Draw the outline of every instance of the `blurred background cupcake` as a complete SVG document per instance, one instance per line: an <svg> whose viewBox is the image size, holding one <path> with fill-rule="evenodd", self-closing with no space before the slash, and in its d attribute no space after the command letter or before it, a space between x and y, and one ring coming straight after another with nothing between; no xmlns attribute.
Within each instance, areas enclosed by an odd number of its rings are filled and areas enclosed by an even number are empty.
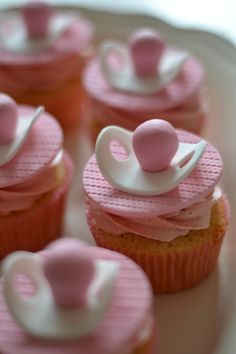
<svg viewBox="0 0 236 354"><path fill-rule="evenodd" d="M60 236L62 231L65 205L67 194L72 177L73 167L71 159L63 149L63 136L61 128L55 119L41 107L37 109L30 106L18 105L8 95L0 94L0 258L15 250L38 251L50 241Z"/></svg>
<svg viewBox="0 0 236 354"><path fill-rule="evenodd" d="M141 124L133 133L118 127L113 126L105 128L100 134L96 144L95 153L86 165L84 173L84 185L87 201L87 212L88 224L98 246L108 248L122 253L134 260L141 266L148 276L156 293L170 293L195 286L208 276L216 264L230 217L230 211L227 199L217 185L222 173L223 167L221 156L215 148L191 133L174 129L168 122L163 120L153 119Z"/></svg>
<svg viewBox="0 0 236 354"><path fill-rule="evenodd" d="M107 40L102 43L97 57L91 60L85 70L84 85L89 96L85 116L91 136L94 142L101 129L107 125L118 125L133 131L138 125L154 116L159 118L168 120L174 127L197 133L201 132L208 110L204 89L205 72L199 61L187 52L168 45L162 37L155 31L149 28L141 28L136 31L127 39L127 43L123 43L113 40Z"/></svg>
<svg viewBox="0 0 236 354"><path fill-rule="evenodd" d="M78 126L81 120L85 96L81 83L81 73L88 58L92 52L93 27L90 22L71 11L59 10L40 0L26 2L18 11L7 14L1 21L0 26L1 43L0 48L0 90L12 96L18 103L36 106L41 104L58 119L63 129L70 130Z"/></svg>
<svg viewBox="0 0 236 354"><path fill-rule="evenodd" d="M44 352L48 354L125 354L149 354L154 353L155 322L153 314L153 298L150 285L144 273L135 263L118 253L96 247L90 247L75 239L64 238L59 241L54 242L39 254L16 252L8 256L3 263L3 276L0 283L0 349L2 354L36 354ZM17 280L17 293L14 288L14 282L9 281L13 277ZM32 292L35 282L37 286L37 296Z"/></svg>

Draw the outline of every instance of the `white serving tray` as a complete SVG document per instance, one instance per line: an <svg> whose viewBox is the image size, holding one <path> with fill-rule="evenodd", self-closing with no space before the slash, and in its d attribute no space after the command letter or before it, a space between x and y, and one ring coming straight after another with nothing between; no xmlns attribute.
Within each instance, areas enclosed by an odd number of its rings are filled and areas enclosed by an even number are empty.
<svg viewBox="0 0 236 354"><path fill-rule="evenodd" d="M225 164L225 170L222 182L224 189L228 195L232 206L232 223L226 238L218 266L210 276L200 285L193 289L172 295L164 295L156 297L155 302L156 317L158 322L158 340L156 354L236 354L236 241L234 233L236 226L234 215L236 208L236 189L234 185L236 177L236 50L233 45L217 36L206 32L193 30L186 30L174 27L158 19L140 15L123 15L107 13L84 8L78 9L95 23L98 42L103 38L112 37L123 38L134 29L140 26L150 26L156 28L171 42L190 51L202 61L206 68L207 74L207 87L212 107L212 111L204 132L204 136L218 147L223 157ZM87 227L84 212L84 201L81 181L83 167L92 150L88 141L83 133L66 136L65 145L76 161L75 177L70 196L66 218L65 235L76 236L93 243L92 237Z"/></svg>

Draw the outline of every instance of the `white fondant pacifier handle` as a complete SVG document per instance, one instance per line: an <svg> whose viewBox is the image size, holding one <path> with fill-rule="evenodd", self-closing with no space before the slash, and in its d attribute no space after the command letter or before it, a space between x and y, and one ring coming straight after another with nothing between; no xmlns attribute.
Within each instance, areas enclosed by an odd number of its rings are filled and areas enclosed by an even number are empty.
<svg viewBox="0 0 236 354"><path fill-rule="evenodd" d="M103 129L99 135L96 142L95 149L96 157L98 166L101 172L108 182L114 185L114 181L113 176L116 174L121 175L123 171L128 179L128 171L126 171L126 167L129 163L131 159L135 158L131 139L132 133L129 131L119 127L115 126L110 126ZM111 143L115 141L123 147L127 154L127 159L119 159L113 156L111 149Z"/></svg>
<svg viewBox="0 0 236 354"><path fill-rule="evenodd" d="M9 129L13 127L10 123L2 130L7 129L7 134L4 136L0 134L0 166L2 166L9 162L17 153L21 148L26 140L30 132L33 125L36 121L41 115L44 111L44 107L38 107L32 116L25 118L17 116L17 127L15 132L14 130L14 136ZM14 139L6 144L2 143L4 137L5 140L8 136ZM1 104L0 106L0 115L1 113ZM1 121L0 123L1 128ZM0 119L1 120L1 115ZM2 137L2 141L1 140Z"/></svg>
<svg viewBox="0 0 236 354"><path fill-rule="evenodd" d="M18 323L23 323L22 319L28 316L31 317L33 311L35 312L34 300L40 298L42 302L50 291L42 272L42 259L39 255L28 252L20 251L11 254L4 260L3 267L3 273L4 277L3 284L3 293L7 304L11 314L15 318ZM20 294L16 286L15 280L17 275L24 275L34 284L36 292L31 296L24 296Z"/></svg>

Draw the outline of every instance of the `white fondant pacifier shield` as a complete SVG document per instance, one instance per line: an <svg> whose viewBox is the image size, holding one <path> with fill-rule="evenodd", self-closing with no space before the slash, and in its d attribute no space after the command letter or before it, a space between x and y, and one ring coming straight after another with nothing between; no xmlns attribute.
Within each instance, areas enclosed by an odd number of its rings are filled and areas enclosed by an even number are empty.
<svg viewBox="0 0 236 354"><path fill-rule="evenodd" d="M105 316L112 292L115 279L119 267L117 261L107 260L90 260L93 264L94 269L91 274L85 274L86 285L83 278L81 284L81 291L85 293L86 297L86 302L71 306L71 296L68 292L67 286L76 288L76 282L80 281L79 276L83 277L83 272L88 273L86 269L81 269L79 266L81 252L86 252L80 249L85 246L72 245L78 252L78 261L77 267L72 268L73 262L70 258L70 252L66 254L62 248L56 251L56 255L50 264L50 256L55 250L51 249L48 255L49 262L47 264L47 259L40 255L27 252L16 252L7 257L3 265L3 293L10 312L20 326L28 333L37 337L52 339L66 339L79 338L87 335L93 331ZM14 281L17 274L22 274L30 279L36 287L35 293L30 296L24 297L16 289ZM63 288L60 283L60 271L56 271L56 266L61 267L63 261L66 261L65 267L72 274L73 284L66 284ZM60 292L64 292L63 296L64 306L59 304ZM70 302L70 306L66 307L66 301ZM68 279L72 276L68 272ZM73 259L73 253L71 257Z"/></svg>
<svg viewBox="0 0 236 354"><path fill-rule="evenodd" d="M10 36L2 35L0 39L0 47L10 52L21 53L35 53L46 49L49 47L70 27L78 20L78 16L69 13L61 17L53 14L53 10L51 6L39 0L34 1L30 1L22 7L22 13L23 23L19 23L19 25L15 26L15 30L10 32Z"/></svg>
<svg viewBox="0 0 236 354"><path fill-rule="evenodd" d="M197 164L204 152L206 144L203 140L196 144L178 143L177 136L174 129L168 122L154 119L146 122L139 126L134 133L118 127L113 126L105 128L98 137L95 149L97 164L103 176L114 188L131 194L149 196L155 196L163 194L173 189L190 174ZM115 141L127 151L127 158L120 160L112 154L110 146Z"/></svg>
<svg viewBox="0 0 236 354"><path fill-rule="evenodd" d="M148 29L142 29L134 33L130 40L128 46L116 41L105 41L100 48L100 60L101 68L108 82L113 88L131 93L146 94L155 94L163 89L178 76L185 62L190 58L190 54L184 51L175 51L166 49L164 41L155 31ZM109 59L112 54L120 62L121 67L117 68L113 66Z"/></svg>
<svg viewBox="0 0 236 354"><path fill-rule="evenodd" d="M25 119L24 115L19 114L18 119L18 123L17 125L14 139L10 142L1 146L0 149L0 167L4 165L10 161L17 153L20 149L23 144L31 130L32 126L44 111L44 107L38 107L33 114ZM0 146L1 144L1 138L0 140Z"/></svg>

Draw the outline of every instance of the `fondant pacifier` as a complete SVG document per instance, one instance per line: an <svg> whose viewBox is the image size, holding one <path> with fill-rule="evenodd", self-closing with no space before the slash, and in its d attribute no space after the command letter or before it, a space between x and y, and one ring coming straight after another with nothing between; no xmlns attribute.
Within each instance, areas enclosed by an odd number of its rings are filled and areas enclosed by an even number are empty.
<svg viewBox="0 0 236 354"><path fill-rule="evenodd" d="M22 6L22 16L24 25L16 26L14 31L11 32L9 36L2 36L0 43L8 51L20 53L26 53L44 50L50 46L78 19L78 16L68 14L62 17L55 15L52 6L41 0L31 0Z"/></svg>
<svg viewBox="0 0 236 354"><path fill-rule="evenodd" d="M149 196L155 196L163 194L173 189L191 173L204 153L206 142L202 140L198 143L194 144L184 143L179 142L177 134L171 124L166 121L158 119L152 119L138 126L133 133L120 127L112 126L104 128L98 136L95 149L97 163L101 173L104 177L114 188L131 194ZM111 143L115 141L123 147L128 155L125 159L120 159L112 154Z"/></svg>
<svg viewBox="0 0 236 354"><path fill-rule="evenodd" d="M44 112L44 108L42 107L37 108L32 116L28 116L26 117L18 112L17 104L13 99L8 96L4 94L0 94L0 166L4 165L12 159L23 145L32 127L35 122L40 116Z"/></svg>
<svg viewBox="0 0 236 354"><path fill-rule="evenodd" d="M87 335L92 332L104 317L109 303L118 270L118 263L114 261L109 260L92 259L86 252L86 246L79 241L66 238L55 242L46 250L45 255L34 254L29 252L16 252L8 256L3 263L3 292L10 312L17 322L26 331L32 335L44 338L65 339L82 337ZM20 293L15 283L15 279L18 274L26 276L35 286L35 293L30 296L25 296Z"/></svg>
<svg viewBox="0 0 236 354"><path fill-rule="evenodd" d="M150 29L140 29L130 36L128 46L116 41L107 41L103 42L100 48L100 61L102 70L109 84L116 89L133 93L148 94L153 94L159 92L172 81L176 78L185 62L191 55L185 51L174 51L167 48L165 43L158 33ZM111 60L111 55L121 62L121 68L115 68L112 64Z"/></svg>

